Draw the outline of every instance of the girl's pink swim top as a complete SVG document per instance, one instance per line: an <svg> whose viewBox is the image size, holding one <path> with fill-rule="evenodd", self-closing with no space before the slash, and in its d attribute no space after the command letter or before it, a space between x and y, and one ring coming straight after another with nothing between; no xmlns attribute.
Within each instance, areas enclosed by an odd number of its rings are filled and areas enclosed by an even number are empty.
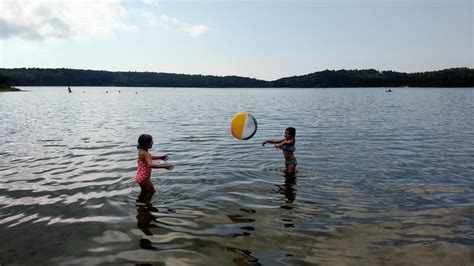
<svg viewBox="0 0 474 266"><path fill-rule="evenodd" d="M147 166L146 162L141 160L138 160L137 163L138 165L136 177L135 176L136 183L140 184L145 180L150 178L151 176L151 171L152 169L148 167Z"/></svg>

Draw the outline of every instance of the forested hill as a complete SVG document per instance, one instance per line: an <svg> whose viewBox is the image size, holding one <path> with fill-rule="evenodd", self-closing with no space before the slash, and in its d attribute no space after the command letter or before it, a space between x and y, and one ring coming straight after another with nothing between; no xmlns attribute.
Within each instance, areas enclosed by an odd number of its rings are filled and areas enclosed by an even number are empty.
<svg viewBox="0 0 474 266"><path fill-rule="evenodd" d="M141 87L200 87L231 88L246 87L250 88L269 87L321 88L338 87L398 87L402 86L417 87L474 87L474 69L466 68L455 68L437 71L414 73L404 73L391 71L363 70L326 70L305 75L282 78L274 81L259 80L252 78L233 76L224 76L194 75L167 73L141 72L121 72L99 71L94 70L60 69L20 68L12 69L0 68L0 76L7 78L7 84L14 86L118 86Z"/></svg>
<svg viewBox="0 0 474 266"><path fill-rule="evenodd" d="M220 77L215 76L192 75L165 73L143 72L118 72L87 70L67 69L54 69L24 68L10 69L0 68L0 74L6 77L9 84L17 86L110 86L133 87L263 87L267 86L268 82L255 79L233 76Z"/></svg>
<svg viewBox="0 0 474 266"><path fill-rule="evenodd" d="M414 73L403 73L391 71L379 71L371 69L367 70L344 70L332 71L328 70L305 75L279 79L272 82L272 87L398 87L402 86L417 87L474 87L474 69L464 68L453 68L444 70L428 72Z"/></svg>

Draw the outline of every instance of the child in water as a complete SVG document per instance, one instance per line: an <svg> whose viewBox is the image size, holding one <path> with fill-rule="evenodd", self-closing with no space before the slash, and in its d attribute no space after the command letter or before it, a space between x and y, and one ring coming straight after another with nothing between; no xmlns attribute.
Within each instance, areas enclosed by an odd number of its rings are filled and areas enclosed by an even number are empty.
<svg viewBox="0 0 474 266"><path fill-rule="evenodd" d="M138 144L137 148L138 152L138 160L137 162L138 166L137 173L135 179L136 183L140 185L141 191L139 198L140 201L147 201L155 193L155 189L151 181L151 168L164 168L170 170L174 168L173 164L165 163L158 164L153 162L153 160L168 160L168 155L158 156L153 156L149 153L149 149L151 149L154 143L151 135L145 134L141 134L138 139Z"/></svg>
<svg viewBox="0 0 474 266"><path fill-rule="evenodd" d="M262 143L262 147L263 146L268 143L273 144L275 144L275 147L280 149L283 150L283 154L285 159L286 170L287 174L293 174L295 171L297 163L296 157L294 156L295 148L295 136L296 132L295 128L291 127L287 127L284 134L284 139L278 140L267 140Z"/></svg>

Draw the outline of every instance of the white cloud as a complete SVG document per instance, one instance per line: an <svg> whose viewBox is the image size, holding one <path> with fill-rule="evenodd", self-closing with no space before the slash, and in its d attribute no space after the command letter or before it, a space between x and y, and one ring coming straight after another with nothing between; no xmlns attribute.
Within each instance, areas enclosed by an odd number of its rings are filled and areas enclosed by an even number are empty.
<svg viewBox="0 0 474 266"><path fill-rule="evenodd" d="M137 30L135 26L126 23L127 13L125 9L121 4L119 0L103 0L99 1L89 0L0 0L0 39L6 39L15 37L30 40L84 38L95 36L104 37L109 36L118 31L130 31Z"/></svg>
<svg viewBox="0 0 474 266"><path fill-rule="evenodd" d="M169 27L170 29L175 28L181 28L185 26L185 23L182 22L177 19L178 18L171 17L167 15L161 15L160 18L162 25Z"/></svg>
<svg viewBox="0 0 474 266"><path fill-rule="evenodd" d="M184 29L190 36L195 37L202 35L207 33L209 29L206 26L202 25L194 25Z"/></svg>
<svg viewBox="0 0 474 266"><path fill-rule="evenodd" d="M178 19L164 14L159 17L159 21L156 21L152 19L150 21L150 23L155 24L157 24L164 28L168 30L174 30L184 32L191 37L197 37L206 34L209 30L208 26L197 24L193 24L195 25L185 22L181 21ZM147 18L150 18L152 14L148 14Z"/></svg>
<svg viewBox="0 0 474 266"><path fill-rule="evenodd" d="M143 2L147 5L156 6L154 7L158 6L158 0L143 0Z"/></svg>

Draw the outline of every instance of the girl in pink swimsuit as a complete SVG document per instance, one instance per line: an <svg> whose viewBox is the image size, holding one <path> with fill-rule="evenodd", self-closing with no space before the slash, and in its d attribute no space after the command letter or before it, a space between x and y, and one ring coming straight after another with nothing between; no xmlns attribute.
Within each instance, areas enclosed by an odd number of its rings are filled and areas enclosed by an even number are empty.
<svg viewBox="0 0 474 266"><path fill-rule="evenodd" d="M152 136L147 134L141 134L138 139L138 144L137 148L138 152L138 164L137 173L135 177L136 183L140 185L142 191L141 195L152 194L148 196L152 196L155 192L155 189L150 179L151 175L151 168L164 168L169 170L173 169L174 165L167 163L162 163L158 164L153 162L153 160L168 160L168 155L158 156L152 156L148 150L152 148L153 144L154 144Z"/></svg>

